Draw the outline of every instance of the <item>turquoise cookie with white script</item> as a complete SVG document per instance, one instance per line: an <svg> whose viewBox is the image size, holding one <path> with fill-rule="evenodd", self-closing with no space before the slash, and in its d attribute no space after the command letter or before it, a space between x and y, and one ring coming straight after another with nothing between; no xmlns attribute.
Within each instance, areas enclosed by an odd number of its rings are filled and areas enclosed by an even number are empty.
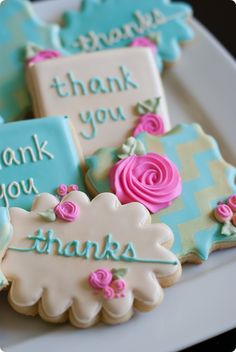
<svg viewBox="0 0 236 352"><path fill-rule="evenodd" d="M136 154L141 153L140 159L147 154L155 153L169 159L177 168L180 174L182 182L182 194L163 209L152 213L152 222L164 222L172 229L175 238L172 250L182 262L190 262L199 263L205 261L213 250L236 246L236 228L231 227L229 223L223 224L215 219L213 212L218 203L224 202L232 195L236 194L235 178L236 168L225 162L221 155L216 141L211 137L205 134L201 127L196 124L183 124L178 126L165 135L158 137L145 133L141 133L134 139L139 147ZM154 199L158 202L168 194L167 184L173 184L173 169L169 170L163 165L157 170L153 164L144 173L140 164L137 168L134 161L127 164L116 176L121 183L119 193L131 197L137 196L149 202ZM88 171L86 175L87 185L92 194L112 191L111 177L109 180L110 170L120 163L119 158L126 160L124 153L135 154L135 146L125 144L123 148L103 148L87 159ZM143 191L143 186L146 182L148 186ZM126 174L132 176L125 178ZM225 220L231 220L232 216Z"/></svg>
<svg viewBox="0 0 236 352"><path fill-rule="evenodd" d="M28 1L22 0L7 0L0 4L0 46L1 50L0 59L0 113L6 122L22 119L31 110L31 102L27 92L24 69L25 65L26 46L29 41L44 49L50 49L61 50L59 35L59 27L56 25L46 25L39 19L33 11L32 5Z"/></svg>
<svg viewBox="0 0 236 352"><path fill-rule="evenodd" d="M163 296L163 288L174 284L181 276L181 267L177 258L169 249L173 241L173 234L166 224L151 224L151 219L148 211L141 204L135 203L122 206L116 196L110 193L101 194L91 201L84 193L75 191L70 193L60 200L52 195L45 193L36 198L30 212L17 208L10 209L11 219L14 230L14 235L2 264L3 272L11 284L9 292L9 301L13 308L20 313L28 315L34 315L39 314L44 320L54 323L60 323L68 320L75 326L79 328L86 328L93 325L101 320L109 324L121 323L131 318L135 308L141 311L150 311L161 303Z"/></svg>
<svg viewBox="0 0 236 352"><path fill-rule="evenodd" d="M107 0L83 0L81 11L73 11L67 12L64 16L64 27L61 31L61 38L64 46L68 51L73 53L80 52L90 52L100 50L130 46L143 46L151 48L155 56L159 69L163 67L163 62L167 63L171 63L177 60L181 54L180 44L189 41L193 38L193 31L189 25L188 20L192 14L192 10L190 6L182 2L172 2L168 0Z"/></svg>
<svg viewBox="0 0 236 352"><path fill-rule="evenodd" d="M0 125L0 206L10 207L16 206L29 209L35 196L43 192L49 192L54 193L60 184L65 183L66 185L77 184L81 190L85 191L82 173L83 159L81 150L73 129L68 118L64 117L51 117L51 118L27 120Z"/></svg>

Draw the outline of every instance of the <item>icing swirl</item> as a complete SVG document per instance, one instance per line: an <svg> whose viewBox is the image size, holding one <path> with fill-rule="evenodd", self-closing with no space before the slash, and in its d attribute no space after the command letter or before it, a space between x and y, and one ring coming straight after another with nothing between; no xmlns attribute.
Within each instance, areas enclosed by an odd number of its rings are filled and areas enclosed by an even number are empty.
<svg viewBox="0 0 236 352"><path fill-rule="evenodd" d="M108 287L112 280L112 274L109 270L102 268L100 268L94 272L90 273L88 280L91 287L95 289L103 289Z"/></svg>
<svg viewBox="0 0 236 352"><path fill-rule="evenodd" d="M233 212L236 212L236 195L231 195L233 196L230 196L227 202L228 206L230 207Z"/></svg>
<svg viewBox="0 0 236 352"><path fill-rule="evenodd" d="M136 127L133 132L133 136L136 137L139 133L146 132L152 135L159 136L157 135L162 135L166 132L165 131L163 120L159 115L152 113L148 113L142 116L141 116Z"/></svg>
<svg viewBox="0 0 236 352"><path fill-rule="evenodd" d="M66 185L65 184L61 184L57 189L57 194L62 197L66 195L68 190Z"/></svg>
<svg viewBox="0 0 236 352"><path fill-rule="evenodd" d="M219 204L215 209L214 213L216 220L220 222L221 223L223 223L231 220L233 216L233 213L230 207L226 204Z"/></svg>
<svg viewBox="0 0 236 352"><path fill-rule="evenodd" d="M28 65L32 65L36 63L50 59L61 57L61 53L55 50L41 50L32 57L27 60Z"/></svg>
<svg viewBox="0 0 236 352"><path fill-rule="evenodd" d="M70 222L74 221L77 217L79 212L79 208L78 205L71 201L67 201L63 202L60 202L54 209L55 214L59 219Z"/></svg>
<svg viewBox="0 0 236 352"><path fill-rule="evenodd" d="M134 39L130 45L132 47L147 47L151 49L154 55L155 54L157 53L157 46L153 41L146 37L138 37Z"/></svg>
<svg viewBox="0 0 236 352"><path fill-rule="evenodd" d="M116 293L120 293L124 292L124 291L126 288L126 284L125 280L121 279L117 279L113 281L112 280L111 286L115 292Z"/></svg>
<svg viewBox="0 0 236 352"><path fill-rule="evenodd" d="M114 298L115 297L115 293L112 287L108 286L104 288L103 291L103 295L105 299L110 300Z"/></svg>
<svg viewBox="0 0 236 352"><path fill-rule="evenodd" d="M138 202L144 205L151 213L155 213L171 205L172 201L180 195L182 190L182 184L180 175L175 165L167 158L155 153L149 153L147 154L138 156L134 155L119 161L114 165L110 171L110 183L111 189L116 195L122 203Z"/></svg>
<svg viewBox="0 0 236 352"><path fill-rule="evenodd" d="M78 185L74 184L72 184L68 186L68 193L69 193L73 191L78 191L79 189Z"/></svg>

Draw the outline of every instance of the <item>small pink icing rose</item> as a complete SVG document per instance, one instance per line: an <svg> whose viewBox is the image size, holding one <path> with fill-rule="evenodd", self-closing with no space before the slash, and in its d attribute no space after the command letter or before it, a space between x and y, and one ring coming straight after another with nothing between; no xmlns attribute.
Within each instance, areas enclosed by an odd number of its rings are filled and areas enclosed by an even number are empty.
<svg viewBox="0 0 236 352"><path fill-rule="evenodd" d="M232 220L232 224L236 227L236 212L233 216Z"/></svg>
<svg viewBox="0 0 236 352"><path fill-rule="evenodd" d="M232 195L231 198L230 196L227 202L228 206L230 207L233 212L236 212L236 195Z"/></svg>
<svg viewBox="0 0 236 352"><path fill-rule="evenodd" d="M108 286L104 288L103 291L103 295L105 299L110 300L114 298L115 298L115 293L112 287Z"/></svg>
<svg viewBox="0 0 236 352"><path fill-rule="evenodd" d="M62 197L66 195L68 191L67 186L65 184L61 184L57 189L57 194Z"/></svg>
<svg viewBox="0 0 236 352"><path fill-rule="evenodd" d="M92 287L95 289L103 289L109 286L112 280L112 272L106 269L102 268L97 270L94 272L90 273L88 280L91 287Z"/></svg>
<svg viewBox="0 0 236 352"><path fill-rule="evenodd" d="M117 279L113 281L112 281L111 286L114 290L116 294L117 292L118 294L122 292L126 289L126 284L125 280L121 279Z"/></svg>
<svg viewBox="0 0 236 352"><path fill-rule="evenodd" d="M146 114L141 116L136 127L133 132L133 136L136 137L139 133L144 132L146 132L152 135L158 136L159 135L163 135L165 132L164 124L163 120L160 116L153 113L148 113Z"/></svg>
<svg viewBox="0 0 236 352"><path fill-rule="evenodd" d="M157 46L153 41L146 37L138 37L134 39L130 45L132 47L148 47L152 50L153 54L156 54L157 52Z"/></svg>
<svg viewBox="0 0 236 352"><path fill-rule="evenodd" d="M70 222L74 221L77 217L79 212L79 208L78 205L71 201L64 201L66 202L61 202L57 204L57 205L54 209L55 215L60 219Z"/></svg>
<svg viewBox="0 0 236 352"><path fill-rule="evenodd" d="M172 201L180 195L182 191L182 184L180 175L174 163L167 158L155 153L149 153L145 155L133 155L119 161L114 165L110 171L110 184L112 192L116 194L120 201L125 204L131 202L138 202L144 205L150 212L155 213L171 205Z"/></svg>
<svg viewBox="0 0 236 352"><path fill-rule="evenodd" d="M44 61L50 59L61 57L61 56L60 52L53 50L43 50L41 51L40 51L34 56L27 61L28 65L32 65L38 62Z"/></svg>
<svg viewBox="0 0 236 352"><path fill-rule="evenodd" d="M69 193L73 191L78 191L79 189L78 185L74 184L72 184L68 186L68 193Z"/></svg>
<svg viewBox="0 0 236 352"><path fill-rule="evenodd" d="M222 223L226 222L231 220L233 216L233 213L229 206L226 204L219 204L215 209L214 213L216 220Z"/></svg>

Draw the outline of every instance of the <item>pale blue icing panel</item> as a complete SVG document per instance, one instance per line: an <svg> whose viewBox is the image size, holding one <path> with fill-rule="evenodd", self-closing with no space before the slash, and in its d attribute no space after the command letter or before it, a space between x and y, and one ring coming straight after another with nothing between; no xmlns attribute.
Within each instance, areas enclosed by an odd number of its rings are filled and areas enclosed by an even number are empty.
<svg viewBox="0 0 236 352"><path fill-rule="evenodd" d="M31 208L34 197L38 194L44 192L55 193L56 188L63 183L68 184L78 184L81 191L85 191L84 182L81 167L81 161L72 135L71 128L66 117L48 117L48 118L28 120L0 125L0 206L22 207L28 210Z"/></svg>
<svg viewBox="0 0 236 352"><path fill-rule="evenodd" d="M177 127L168 134L162 137L154 137L144 133L136 137L141 140L146 147L147 152L156 152L160 151L160 145L166 156L174 162L179 169L181 173L189 167L188 163L184 163L181 161L186 148L195 143L196 150L190 156L198 173L196 176L188 179L183 179L183 190L181 195L178 200L180 206L175 209L175 201L169 209L163 210L158 214L152 215L152 222L163 222L169 225L174 233L175 239L172 250L183 260L187 256L193 254L197 255L200 260L206 260L214 244L229 243L236 244L236 235L228 237L221 235L221 224L213 220L211 212L219 201L224 201L232 194L236 193L236 187L234 181L236 174L236 169L232 166L223 161L219 148L216 141L212 137L205 135L200 126L195 124L191 125L184 124ZM96 171L100 170L99 165L102 159L105 158L110 160L110 166L108 169L118 161L117 156L117 149L112 148L108 149L102 149L86 160L88 167L87 177L90 184L97 193L110 191L108 171L104 174L104 177L97 177ZM222 176L219 181L213 167L214 163L220 163L216 165ZM190 223L194 224L188 234L181 226L189 224ZM199 203L206 205L208 210L203 211Z"/></svg>
<svg viewBox="0 0 236 352"><path fill-rule="evenodd" d="M64 27L61 31L61 37L63 45L69 51L73 53L108 49L129 46L134 37L147 36L151 33L158 33L158 52L156 58L157 64L160 69L162 68L162 62L172 62L178 59L180 55L180 48L179 43L191 40L194 36L187 20L192 15L192 10L190 6L182 2L177 2L173 3L168 0L118 0L104 0L98 1L84 0L81 11L73 11L65 13L64 18ZM153 13L156 9L165 21L156 20L157 25L152 27L146 23L154 24L155 15ZM107 43L107 37L115 29L117 34L113 34L113 40ZM88 33L93 32L97 36L101 34L100 39L95 45L94 36ZM131 31L125 31L123 26L132 23L133 23ZM81 36L85 37L82 40L87 43L81 45ZM146 18L144 25L141 24L144 18ZM137 16L137 10L140 15Z"/></svg>
<svg viewBox="0 0 236 352"><path fill-rule="evenodd" d="M27 91L25 77L25 49L27 42L32 42L43 48L48 49L62 50L59 38L59 27L56 25L46 25L39 20L34 13L30 2L23 0L8 0L1 3L0 14L0 66L0 114L6 122L22 119L31 108L31 102Z"/></svg>

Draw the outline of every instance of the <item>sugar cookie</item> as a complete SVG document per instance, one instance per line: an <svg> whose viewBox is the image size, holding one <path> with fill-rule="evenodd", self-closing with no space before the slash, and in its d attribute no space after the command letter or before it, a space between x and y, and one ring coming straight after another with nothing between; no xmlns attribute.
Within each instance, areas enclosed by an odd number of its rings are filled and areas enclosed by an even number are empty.
<svg viewBox="0 0 236 352"><path fill-rule="evenodd" d="M64 117L52 117L50 118L29 120L0 125L0 206L18 206L27 209L31 207L32 201L36 195L45 191L54 193L59 185L64 181L67 185L74 184L78 184L81 191L85 191L84 181L82 171L84 161L78 140L68 118Z"/></svg>
<svg viewBox="0 0 236 352"><path fill-rule="evenodd" d="M79 137L85 155L89 155L101 147L119 145L133 130L141 112L157 113L162 123L160 131L165 132L170 128L167 106L160 76L157 72L152 52L146 48L126 48L88 54L80 54L48 60L41 62L42 56L35 56L40 62L30 62L27 72L29 88L34 104L34 109L36 117L64 114L71 117Z"/></svg>
<svg viewBox="0 0 236 352"><path fill-rule="evenodd" d="M84 0L81 11L69 11L64 16L64 27L61 31L61 38L64 46L69 52L76 53L90 52L112 48L131 46L150 47L155 56L158 67L162 70L163 62L171 63L177 60L180 56L180 43L187 42L193 38L193 31L190 27L187 20L192 16L192 8L184 2L172 2L168 0L119 0L119 4L116 0Z"/></svg>
<svg viewBox="0 0 236 352"><path fill-rule="evenodd" d="M215 140L204 133L201 127L195 124L191 125L183 124L178 126L164 136L158 137L143 133L139 134L136 138L136 142L142 145L141 153L156 153L169 158L179 170L182 181L182 194L167 207L152 215L152 222L163 222L169 225L174 234L175 240L172 249L182 262L186 261L199 263L207 259L212 250L236 246L236 236L232 227L225 227L222 231L222 225L214 218L213 210L218 204L236 193L235 179L236 169L224 161L220 153L219 148ZM162 198L170 195L162 185L171 181L170 172L166 168L166 173L162 172L162 179L160 171L150 168L149 174L140 175L140 170L129 164L129 168L133 168L131 174L128 168L123 170L119 180L126 172L127 176L127 183L123 182L123 187L118 193L124 192L133 195L138 193L139 198L149 197L149 201L155 199L153 192L160 186L159 193L163 191ZM112 167L119 162L118 156L122 151L116 148L103 148L87 159L88 170L86 179L89 190L94 194L112 190L109 180L109 174ZM146 179L149 184L149 193L140 193ZM130 177L133 175L139 176L138 180ZM230 232L229 237L221 232Z"/></svg>
<svg viewBox="0 0 236 352"><path fill-rule="evenodd" d="M142 311L148 311L160 304L163 297L163 288L173 284L179 279L181 272L181 266L175 255L168 250L174 240L171 230L164 224L151 224L151 219L147 210L140 204L136 203L121 205L116 196L110 193L101 194L91 201L84 193L75 191L68 194L59 202L57 198L49 194L42 194L36 199L30 212L17 208L10 209L11 220L14 230L14 235L2 264L2 268L5 275L11 283L9 294L9 300L14 309L23 314L32 315L38 314L47 321L56 323L68 320L77 327L86 328L101 320L109 324L114 324L124 322L132 316L134 307Z"/></svg>

